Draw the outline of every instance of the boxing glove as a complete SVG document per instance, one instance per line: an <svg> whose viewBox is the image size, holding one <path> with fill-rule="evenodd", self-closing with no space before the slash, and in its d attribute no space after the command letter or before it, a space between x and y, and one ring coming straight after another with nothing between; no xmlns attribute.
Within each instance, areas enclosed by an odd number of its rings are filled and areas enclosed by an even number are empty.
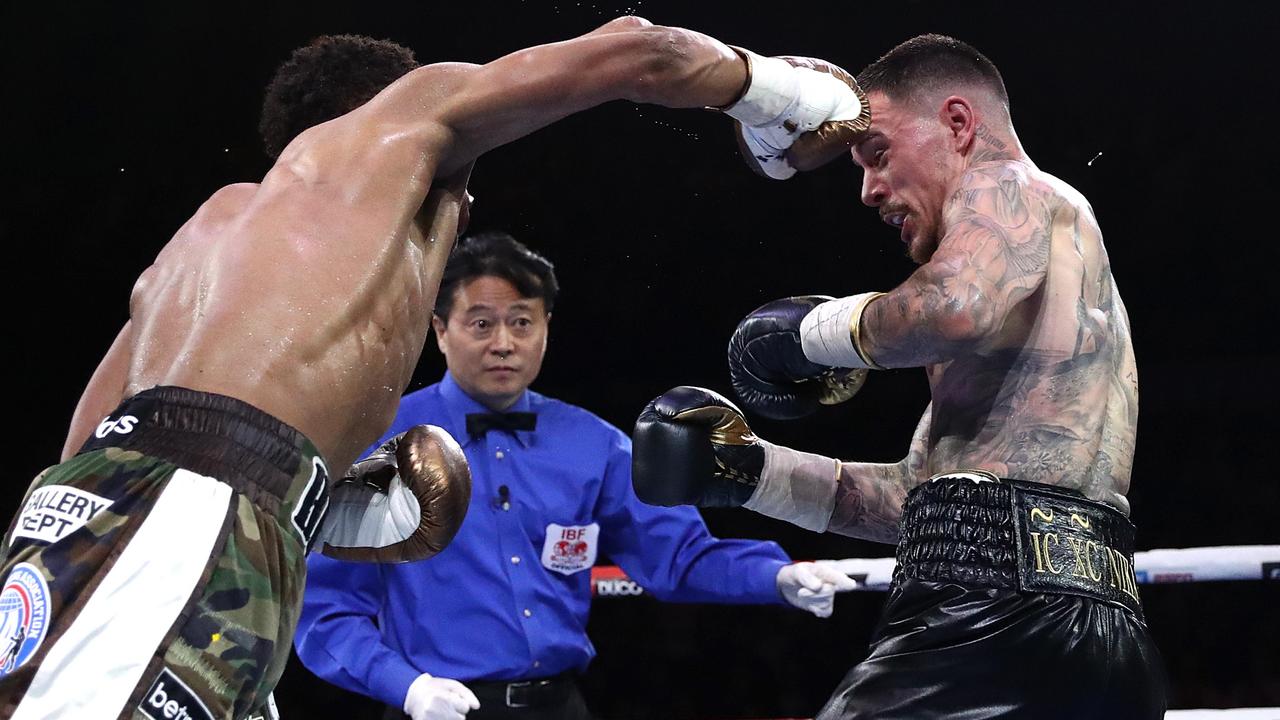
<svg viewBox="0 0 1280 720"><path fill-rule="evenodd" d="M742 97L723 110L735 121L736 136L745 161L757 173L775 179L788 179L798 170L813 169L844 153L869 127L871 119L869 104L854 77L840 67L819 59L792 56L766 57L735 47L747 63L748 79Z"/></svg>
<svg viewBox="0 0 1280 720"><path fill-rule="evenodd" d="M813 295L786 298L770 302L751 312L739 323L729 342L728 355L730 380L735 393L747 409L772 419L791 420L810 415L820 406L844 402L858 392L867 377L867 369L838 369L815 363L806 358L802 348L800 329L804 319L815 306L833 299L826 296Z"/></svg>
<svg viewBox="0 0 1280 720"><path fill-rule="evenodd" d="M471 494L471 477L466 459L456 441L443 429L429 425L418 425L387 441L365 459L355 464L332 489L328 511L319 533L317 545L325 555L343 560L397 563L428 559L443 550L456 534L466 514Z"/></svg>
<svg viewBox="0 0 1280 720"><path fill-rule="evenodd" d="M727 399L711 390L683 385L668 391L651 402L638 418L633 436L633 483L637 496L646 503L667 506L690 504L702 507L743 507L820 533L827 529L833 509L835 491L841 472L840 461L768 443L752 433L740 411Z"/></svg>
<svg viewBox="0 0 1280 720"><path fill-rule="evenodd" d="M747 425L742 413L726 398L710 390L689 386L681 386L665 392L650 402L638 417L633 435L633 484L638 497L646 503L663 506L694 505L701 507L736 507L746 502L755 490L764 464L764 450Z"/></svg>

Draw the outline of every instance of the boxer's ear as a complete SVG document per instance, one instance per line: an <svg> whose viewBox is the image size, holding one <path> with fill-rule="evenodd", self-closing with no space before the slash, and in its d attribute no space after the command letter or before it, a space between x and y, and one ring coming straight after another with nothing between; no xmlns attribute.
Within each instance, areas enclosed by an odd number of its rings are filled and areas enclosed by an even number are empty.
<svg viewBox="0 0 1280 720"><path fill-rule="evenodd" d="M939 108L939 119L948 132L954 149L961 151L969 147L975 134L977 123L977 117L973 107L969 100L961 96L951 95L942 102Z"/></svg>

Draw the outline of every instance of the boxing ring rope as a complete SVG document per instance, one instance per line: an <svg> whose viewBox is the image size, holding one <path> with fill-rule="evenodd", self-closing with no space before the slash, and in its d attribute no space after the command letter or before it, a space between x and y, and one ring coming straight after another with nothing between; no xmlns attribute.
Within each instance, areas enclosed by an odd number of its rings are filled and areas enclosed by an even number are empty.
<svg viewBox="0 0 1280 720"><path fill-rule="evenodd" d="M1254 545L1250 546L1224 546L1143 551L1134 553L1134 572L1139 584L1257 580L1280 580L1280 545ZM893 557L868 559L855 558L817 561L838 569L857 581L859 591L887 591L896 564ZM597 566L592 568L592 592L599 597L623 597L644 595L644 589L628 578L623 570L615 566Z"/></svg>
<svg viewBox="0 0 1280 720"><path fill-rule="evenodd" d="M1266 580L1280 581L1280 545L1254 545L1250 546L1223 546L1143 551L1134 553L1134 572L1139 584L1158 584L1200 582ZM838 569L857 581L857 591L884 591L888 589L895 565L894 557L868 559L856 558L817 561ZM1280 707L1170 710L1165 715L1166 720L1280 720ZM645 591L617 566L598 566L591 568L592 594L599 597L631 597L644 595Z"/></svg>
<svg viewBox="0 0 1280 720"><path fill-rule="evenodd" d="M1245 708L1216 710L1212 709L1174 710L1167 711L1165 715L1166 720L1280 720L1280 707L1270 707L1266 708Z"/></svg>

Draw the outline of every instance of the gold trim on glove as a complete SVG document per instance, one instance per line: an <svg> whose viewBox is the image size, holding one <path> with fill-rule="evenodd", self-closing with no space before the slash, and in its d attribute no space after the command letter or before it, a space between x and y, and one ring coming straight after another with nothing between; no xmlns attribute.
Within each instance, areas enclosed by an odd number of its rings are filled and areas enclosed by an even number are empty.
<svg viewBox="0 0 1280 720"><path fill-rule="evenodd" d="M845 402L857 394L865 382L870 371L863 369L844 370L834 368L825 372L816 379L824 389L817 399L821 405L834 405Z"/></svg>
<svg viewBox="0 0 1280 720"><path fill-rule="evenodd" d="M687 418L709 418L713 420L711 427L710 440L713 444L732 446L743 446L750 445L758 441L742 416L731 408L716 406L704 406L683 411L675 415L673 419L678 422L682 422Z"/></svg>
<svg viewBox="0 0 1280 720"><path fill-rule="evenodd" d="M867 132L870 128L872 118L869 101L866 94L857 82L854 77L850 86L860 102L860 111L858 116L852 120L840 121L843 123L848 123L852 129L859 133Z"/></svg>

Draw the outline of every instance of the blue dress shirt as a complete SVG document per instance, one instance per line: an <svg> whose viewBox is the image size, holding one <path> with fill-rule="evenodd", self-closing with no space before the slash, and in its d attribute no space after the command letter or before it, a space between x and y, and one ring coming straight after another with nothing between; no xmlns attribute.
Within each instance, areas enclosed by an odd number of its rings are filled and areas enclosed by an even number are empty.
<svg viewBox="0 0 1280 720"><path fill-rule="evenodd" d="M585 631L591 599L589 555L598 549L650 593L663 600L728 603L784 603L775 584L778 570L790 560L774 542L714 539L692 507L659 508L638 501L631 486L631 440L622 432L585 410L527 390L509 411L537 413L536 431L493 431L474 439L466 434L465 415L489 411L464 393L448 373L443 381L405 396L386 438L423 422L443 426L462 446L473 474L473 492L466 520L447 549L427 561L395 565L343 562L312 553L295 645L307 668L333 684L401 707L410 684L422 673L465 681L529 679L585 669L595 652ZM597 524L599 542L580 544L572 535ZM546 536L552 524L571 529L568 544Z"/></svg>

